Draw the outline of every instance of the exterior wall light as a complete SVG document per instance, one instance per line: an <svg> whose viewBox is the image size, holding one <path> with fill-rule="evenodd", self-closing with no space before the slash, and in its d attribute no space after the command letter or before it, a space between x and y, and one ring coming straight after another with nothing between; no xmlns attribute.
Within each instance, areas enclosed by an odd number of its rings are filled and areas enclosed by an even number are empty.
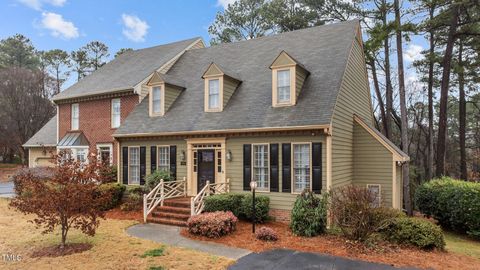
<svg viewBox="0 0 480 270"><path fill-rule="evenodd" d="M228 150L226 154L226 158L228 161L232 161L233 158L231 150Z"/></svg>
<svg viewBox="0 0 480 270"><path fill-rule="evenodd" d="M185 161L186 159L186 155L184 150L181 151L181 156L180 154L181 161Z"/></svg>

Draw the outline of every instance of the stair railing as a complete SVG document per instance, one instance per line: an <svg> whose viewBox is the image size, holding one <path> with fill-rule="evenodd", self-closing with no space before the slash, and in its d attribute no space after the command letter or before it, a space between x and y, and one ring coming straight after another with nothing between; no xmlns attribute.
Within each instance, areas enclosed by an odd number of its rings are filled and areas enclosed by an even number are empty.
<svg viewBox="0 0 480 270"><path fill-rule="evenodd" d="M159 184L154 188L147 194L144 194L143 201L143 208L144 222L146 222L147 216L159 205L163 206L164 200L166 199L180 197L185 197L187 190L187 185L186 178L183 176L183 180L171 181L165 181L161 179Z"/></svg>
<svg viewBox="0 0 480 270"><path fill-rule="evenodd" d="M229 184L230 180L227 178L226 182L214 183L209 183L211 182L207 180L205 185L202 189L196 196L191 198L191 214L192 216L200 214L203 211L204 207L204 199L210 195L226 193L229 192Z"/></svg>

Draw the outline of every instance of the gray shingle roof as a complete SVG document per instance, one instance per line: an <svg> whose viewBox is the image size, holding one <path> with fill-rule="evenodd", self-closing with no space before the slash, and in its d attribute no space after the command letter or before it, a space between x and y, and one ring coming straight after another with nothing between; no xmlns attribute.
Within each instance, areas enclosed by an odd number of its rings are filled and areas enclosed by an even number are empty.
<svg viewBox="0 0 480 270"><path fill-rule="evenodd" d="M24 147L47 146L55 146L57 142L56 135L57 137L57 117L56 115L51 119L35 134L23 145Z"/></svg>
<svg viewBox="0 0 480 270"><path fill-rule="evenodd" d="M61 100L81 96L92 95L121 90L131 89L140 82L150 75L156 70L187 48L190 45L200 38L194 38L168 44L127 52L114 59L93 73L89 75L70 87L53 97L53 100Z"/></svg>
<svg viewBox="0 0 480 270"><path fill-rule="evenodd" d="M358 20L310 28L251 40L219 45L208 48L187 51L167 74L184 79L186 88L163 117L149 117L148 108L148 98L144 99L127 118L114 136L133 134L159 134L169 132L208 131L231 129L277 127L330 124L331 118L351 47L355 37ZM282 50L298 60L310 73L298 98L296 106L290 107L272 107L271 74L270 65ZM242 81L222 112L204 112L204 84L202 75L212 61L227 70L233 70Z"/></svg>

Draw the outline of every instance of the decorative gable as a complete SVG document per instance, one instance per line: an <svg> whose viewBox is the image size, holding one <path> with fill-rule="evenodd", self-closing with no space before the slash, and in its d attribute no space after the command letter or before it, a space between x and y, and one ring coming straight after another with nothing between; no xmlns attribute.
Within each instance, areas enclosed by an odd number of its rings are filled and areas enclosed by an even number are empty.
<svg viewBox="0 0 480 270"><path fill-rule="evenodd" d="M174 80L166 75L155 72L148 81L146 85L149 89L149 114L151 117L158 116L163 116L167 112L174 102L185 88L181 82Z"/></svg>
<svg viewBox="0 0 480 270"><path fill-rule="evenodd" d="M291 106L295 105L304 83L309 74L309 72L296 60L283 50L274 60L270 67L272 70L272 107Z"/></svg>
<svg viewBox="0 0 480 270"><path fill-rule="evenodd" d="M234 93L236 89L241 82L239 79L235 78L231 72L227 72L227 73L216 64L212 62L202 76L205 85L204 92L204 107L205 112L221 112L228 102Z"/></svg>

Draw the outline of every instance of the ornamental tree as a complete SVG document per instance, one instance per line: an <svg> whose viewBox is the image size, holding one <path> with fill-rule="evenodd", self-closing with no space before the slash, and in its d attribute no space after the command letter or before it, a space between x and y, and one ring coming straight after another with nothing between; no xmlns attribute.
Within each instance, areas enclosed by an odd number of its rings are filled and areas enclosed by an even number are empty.
<svg viewBox="0 0 480 270"><path fill-rule="evenodd" d="M103 182L103 176L98 173L104 166L97 158L95 153L90 154L86 162L78 162L67 152L61 152L52 156L56 167L51 168L53 174L48 180L30 172L18 175L14 178L16 197L10 202L10 206L25 214L33 214L37 216L31 222L35 224L37 228L43 228L43 234L52 233L57 227L61 227L61 248L65 247L68 232L73 228L79 230L86 235L93 236L99 225L99 218L105 218L100 206L110 201L110 194L104 193L100 196L98 185Z"/></svg>

